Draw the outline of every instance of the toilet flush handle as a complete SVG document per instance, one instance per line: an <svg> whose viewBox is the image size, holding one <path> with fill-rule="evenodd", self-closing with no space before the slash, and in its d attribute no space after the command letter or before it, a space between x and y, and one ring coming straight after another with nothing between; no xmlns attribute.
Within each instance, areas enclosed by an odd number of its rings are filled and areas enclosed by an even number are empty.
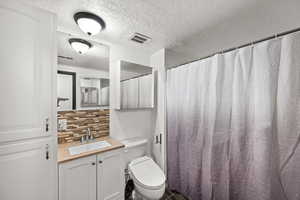
<svg viewBox="0 0 300 200"><path fill-rule="evenodd" d="M158 144L159 142L159 136L157 135L155 136L156 140L155 143Z"/></svg>
<svg viewBox="0 0 300 200"><path fill-rule="evenodd" d="M155 143L158 144L162 144L162 134L161 133L158 135L156 135L156 139Z"/></svg>
<svg viewBox="0 0 300 200"><path fill-rule="evenodd" d="M159 143L162 144L162 136L161 132L159 136L160 138Z"/></svg>

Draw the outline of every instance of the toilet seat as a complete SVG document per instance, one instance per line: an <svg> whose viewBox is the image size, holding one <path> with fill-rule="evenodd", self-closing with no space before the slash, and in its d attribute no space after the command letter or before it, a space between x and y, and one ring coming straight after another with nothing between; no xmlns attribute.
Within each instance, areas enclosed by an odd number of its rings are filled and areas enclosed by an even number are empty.
<svg viewBox="0 0 300 200"><path fill-rule="evenodd" d="M130 162L128 167L131 175L135 183L136 183L142 187L151 190L157 190L165 186L165 184L166 178L164 173L160 168L150 157L145 156L136 159Z"/></svg>

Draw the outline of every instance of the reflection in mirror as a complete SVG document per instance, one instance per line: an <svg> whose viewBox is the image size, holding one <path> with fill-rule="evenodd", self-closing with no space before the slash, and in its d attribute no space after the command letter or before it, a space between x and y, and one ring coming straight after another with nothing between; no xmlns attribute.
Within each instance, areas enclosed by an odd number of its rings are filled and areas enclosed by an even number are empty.
<svg viewBox="0 0 300 200"><path fill-rule="evenodd" d="M58 111L67 110L72 110L76 109L76 73L72 72L60 71L58 71L57 78L57 105Z"/></svg>
<svg viewBox="0 0 300 200"><path fill-rule="evenodd" d="M63 73L57 73L57 81L58 97L57 101L58 105L58 111L93 109L109 109L109 47L105 45L92 40L86 40L86 38L82 38L71 34L58 31L58 38L57 48L58 56L58 70ZM90 48L85 52L78 53L71 45L69 41L73 38L78 38L86 41L90 44Z"/></svg>
<svg viewBox="0 0 300 200"><path fill-rule="evenodd" d="M108 106L109 104L109 79L101 78L100 79L96 78L81 78L80 81L81 101L81 107L95 107L100 106L98 107L104 106Z"/></svg>
<svg viewBox="0 0 300 200"><path fill-rule="evenodd" d="M120 61L121 67L121 77L120 90L121 96L120 101L121 109L133 109L154 108L154 80L153 75L152 68L147 66L137 64L125 61Z"/></svg>

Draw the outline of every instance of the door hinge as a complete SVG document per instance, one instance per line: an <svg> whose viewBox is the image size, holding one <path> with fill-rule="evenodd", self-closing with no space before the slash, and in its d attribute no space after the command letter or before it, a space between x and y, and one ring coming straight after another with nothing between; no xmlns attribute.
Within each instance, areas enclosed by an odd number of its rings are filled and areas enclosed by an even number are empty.
<svg viewBox="0 0 300 200"><path fill-rule="evenodd" d="M46 132L50 131L49 130L49 118L46 118Z"/></svg>
<svg viewBox="0 0 300 200"><path fill-rule="evenodd" d="M47 143L46 148L46 160L49 160L49 145Z"/></svg>

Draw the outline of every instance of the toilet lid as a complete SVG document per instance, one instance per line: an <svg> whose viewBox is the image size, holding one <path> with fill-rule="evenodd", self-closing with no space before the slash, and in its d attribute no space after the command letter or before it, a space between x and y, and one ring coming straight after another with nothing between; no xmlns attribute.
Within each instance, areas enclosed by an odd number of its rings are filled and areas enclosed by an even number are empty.
<svg viewBox="0 0 300 200"><path fill-rule="evenodd" d="M164 173L156 163L150 158L146 156L143 157L139 158L138 158L130 162L129 167L130 172L134 179L134 180L138 181L139 184L147 188L151 189L155 189L160 187L164 184L166 179Z"/></svg>

